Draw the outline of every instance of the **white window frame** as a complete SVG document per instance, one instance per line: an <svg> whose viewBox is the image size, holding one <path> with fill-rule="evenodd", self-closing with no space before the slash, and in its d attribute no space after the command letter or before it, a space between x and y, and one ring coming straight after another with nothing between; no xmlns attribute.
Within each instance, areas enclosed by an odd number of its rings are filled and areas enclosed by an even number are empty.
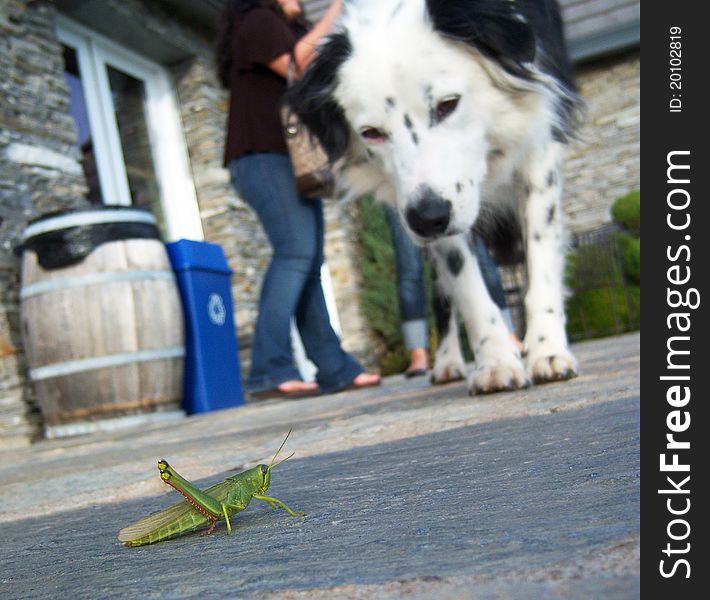
<svg viewBox="0 0 710 600"><path fill-rule="evenodd" d="M131 200L119 132L116 120L106 67L111 66L143 82L146 96L146 118L164 220L166 242L181 239L204 240L204 235L184 137L174 89L169 72L162 66L125 48L103 36L61 15L57 19L57 33L60 41L76 50L103 199L112 204L129 205Z"/></svg>

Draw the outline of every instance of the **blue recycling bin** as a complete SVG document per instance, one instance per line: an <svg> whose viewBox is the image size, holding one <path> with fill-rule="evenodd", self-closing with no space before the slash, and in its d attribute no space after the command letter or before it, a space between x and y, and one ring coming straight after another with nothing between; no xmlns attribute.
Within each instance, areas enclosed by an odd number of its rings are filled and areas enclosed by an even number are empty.
<svg viewBox="0 0 710 600"><path fill-rule="evenodd" d="M215 243L182 239L166 245L173 268L176 274L183 305L185 321L185 367L183 407L188 414L200 413L244 404L242 389L236 327L234 323L231 289L231 271L221 247Z"/></svg>

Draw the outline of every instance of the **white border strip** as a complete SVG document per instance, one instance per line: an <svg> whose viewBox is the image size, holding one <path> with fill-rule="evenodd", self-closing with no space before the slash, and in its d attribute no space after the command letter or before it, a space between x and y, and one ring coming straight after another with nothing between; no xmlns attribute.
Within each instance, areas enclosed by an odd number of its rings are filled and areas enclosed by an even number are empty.
<svg viewBox="0 0 710 600"><path fill-rule="evenodd" d="M118 353L105 356L61 362L35 368L29 370L30 380L35 381L40 381L51 378L104 368L127 365L135 363L157 360L184 357L185 353L184 346L176 347L160 348L134 352Z"/></svg>
<svg viewBox="0 0 710 600"><path fill-rule="evenodd" d="M52 292L58 290L115 282L123 282L141 280L162 280L175 282L176 278L173 272L161 270L140 270L135 271L96 273L80 276L59 278L32 283L21 288L20 296L22 300L35 296Z"/></svg>
<svg viewBox="0 0 710 600"><path fill-rule="evenodd" d="M162 411L111 418L107 418L90 421L82 421L71 423L55 425L45 425L45 435L47 439L51 439L102 432L109 432L131 427L136 427L165 421L186 418L186 413L182 410L176 410Z"/></svg>
<svg viewBox="0 0 710 600"><path fill-rule="evenodd" d="M101 211L93 211L79 212L53 217L28 225L23 234L23 241L40 234L72 227L115 222L128 222L145 223L153 225L158 225L154 215L142 211L130 210L103 210Z"/></svg>

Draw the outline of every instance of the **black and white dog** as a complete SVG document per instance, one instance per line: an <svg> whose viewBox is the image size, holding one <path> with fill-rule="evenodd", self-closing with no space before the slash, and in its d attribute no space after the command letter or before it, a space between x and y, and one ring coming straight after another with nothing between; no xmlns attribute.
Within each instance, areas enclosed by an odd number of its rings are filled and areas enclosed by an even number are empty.
<svg viewBox="0 0 710 600"><path fill-rule="evenodd" d="M565 244L562 225L560 164L565 142L572 132L577 103L563 37L559 10L554 0L354 0L347 3L339 31L329 37L317 57L291 91L288 103L323 144L331 159L342 164L341 187L356 196L370 191L380 200L394 205L415 242L428 247L437 271L438 289L462 314L477 365L468 382L471 393L521 388L529 384L575 377L578 366L567 345L562 281ZM525 247L529 284L525 299L527 368L511 339L499 310L488 293L469 243L471 230L501 229L511 213L517 215ZM437 351L434 373L435 382L460 377L464 370L455 316L450 310L450 324Z"/></svg>

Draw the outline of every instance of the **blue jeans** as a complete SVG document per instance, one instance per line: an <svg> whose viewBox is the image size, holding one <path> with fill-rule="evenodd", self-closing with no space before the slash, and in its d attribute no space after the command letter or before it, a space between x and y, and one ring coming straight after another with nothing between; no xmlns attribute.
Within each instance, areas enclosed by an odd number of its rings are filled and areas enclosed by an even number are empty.
<svg viewBox="0 0 710 600"><path fill-rule="evenodd" d="M405 230L396 211L389 206L385 205L385 213L392 239L395 256L397 275L397 287L402 330L405 346L408 350L428 347L427 338L426 303L423 272L423 262L421 249L416 247Z"/></svg>
<svg viewBox="0 0 710 600"><path fill-rule="evenodd" d="M510 308L508 307L502 282L497 266L480 235L473 234L473 249L478 261L480 270L488 291L493 301L499 308L508 328L511 332L515 332L515 326Z"/></svg>
<svg viewBox="0 0 710 600"><path fill-rule="evenodd" d="M477 257L480 270L488 291L492 299L498 307L502 310L507 307L504 291L496 263L490 255L486 246L480 235L473 234L473 247L474 253Z"/></svg>
<svg viewBox="0 0 710 600"><path fill-rule="evenodd" d="M322 392L329 393L347 387L364 368L341 348L339 338L331 327L320 280L320 270L323 262L324 228L322 200L301 198L296 191L291 163L287 154L259 153L245 156L231 162L229 166L233 187L257 214L273 248L272 258L263 280L252 346L252 365L245 387L250 393L271 389L286 381L302 378L294 363L290 334L291 319L295 319L307 356L318 367L317 378Z"/></svg>

